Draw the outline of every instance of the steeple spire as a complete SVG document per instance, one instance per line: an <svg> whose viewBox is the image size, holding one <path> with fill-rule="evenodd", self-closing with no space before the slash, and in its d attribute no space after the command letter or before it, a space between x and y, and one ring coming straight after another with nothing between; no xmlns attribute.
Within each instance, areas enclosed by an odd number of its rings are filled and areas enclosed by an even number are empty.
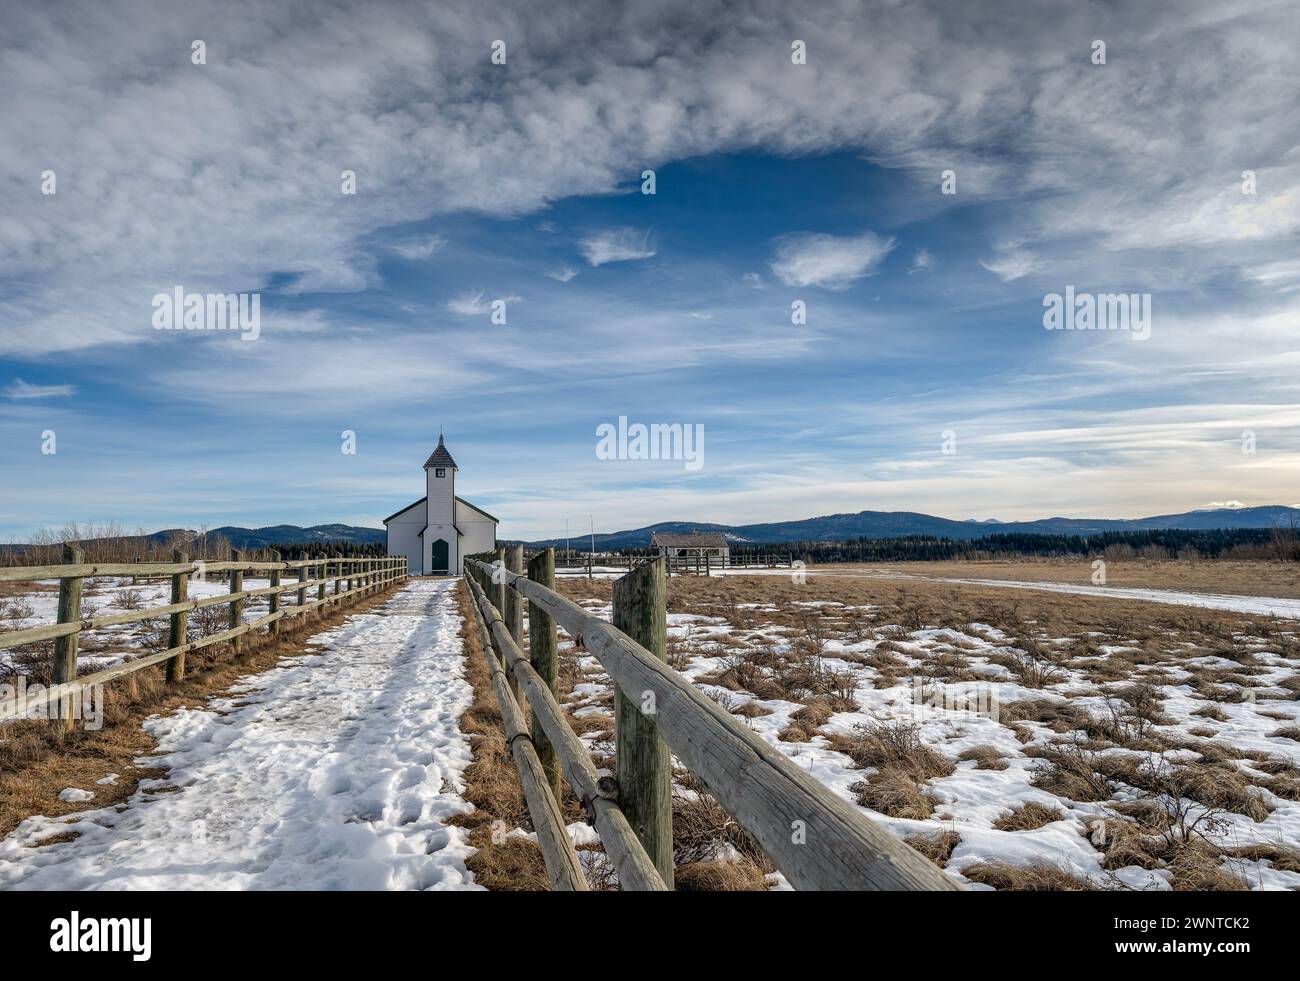
<svg viewBox="0 0 1300 981"><path fill-rule="evenodd" d="M445 446L445 439L440 427L439 443L437 447L430 456L425 464L425 468L434 467L449 467L459 469Z"/></svg>

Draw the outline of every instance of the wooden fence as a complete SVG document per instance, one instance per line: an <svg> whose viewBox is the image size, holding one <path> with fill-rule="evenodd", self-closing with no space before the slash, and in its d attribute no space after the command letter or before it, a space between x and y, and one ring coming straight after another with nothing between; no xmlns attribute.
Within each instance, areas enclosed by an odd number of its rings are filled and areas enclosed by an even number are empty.
<svg viewBox="0 0 1300 981"><path fill-rule="evenodd" d="M954 890L963 888L886 829L876 824L766 743L666 664L666 581L662 559L642 564L614 583L613 623L600 619L554 591L554 550L535 555L524 572L522 546L466 558L466 578L494 687L552 887L581 890L588 887L558 808L560 774L567 778L599 834L624 890L669 889L673 882L671 809L672 753L756 841L791 884L800 889L849 890ZM569 726L556 696L555 632L557 623L602 664L615 685L616 777L599 777L583 744ZM524 696L532 711L531 729L524 724ZM528 602L527 656L522 612Z"/></svg>
<svg viewBox="0 0 1300 981"><path fill-rule="evenodd" d="M725 562L720 555L681 554L663 557L665 570L668 575L711 575L713 570L760 568L764 569L787 568L792 567L792 556L782 554L736 557L732 557ZM656 555L593 555L589 553L583 553L556 560L556 569L584 571L590 576L594 568L634 569L660 557Z"/></svg>
<svg viewBox="0 0 1300 981"><path fill-rule="evenodd" d="M73 707L84 686L104 684L165 662L167 681L174 682L184 678L186 653L228 641L238 654L242 636L265 627L271 636L279 636L281 620L333 605L345 605L387 588L407 578L406 558L326 558L285 561L244 561L239 551L232 551L229 562L191 562L183 552L175 552L172 562L87 564L80 549L68 545L61 565L0 568L0 582L30 582L59 579L58 622L0 634L0 650L53 639L52 685L40 693L27 695L22 706L0 703L0 723L45 707L55 726L65 731L73 728ZM168 648L80 677L77 673L78 638L84 631L163 617L169 617ZM84 580L102 576L171 577L170 604L83 619L80 612ZM192 641L188 639L188 614L194 610L217 605L230 606L230 629ZM229 593L191 600L187 592L192 577L226 573L229 578ZM269 613L245 623L242 612L248 599L268 596ZM243 577L246 572L267 572L270 586L244 590ZM295 581L281 582L283 571L296 571ZM281 603L286 593L297 594L294 604Z"/></svg>

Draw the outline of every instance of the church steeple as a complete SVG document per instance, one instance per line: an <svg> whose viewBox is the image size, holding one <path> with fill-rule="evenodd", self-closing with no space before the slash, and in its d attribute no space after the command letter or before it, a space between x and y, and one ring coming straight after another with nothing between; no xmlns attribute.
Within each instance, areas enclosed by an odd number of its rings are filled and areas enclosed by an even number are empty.
<svg viewBox="0 0 1300 981"><path fill-rule="evenodd" d="M426 462L423 468L440 467L458 469L457 465L446 448L443 434L440 432L438 445Z"/></svg>

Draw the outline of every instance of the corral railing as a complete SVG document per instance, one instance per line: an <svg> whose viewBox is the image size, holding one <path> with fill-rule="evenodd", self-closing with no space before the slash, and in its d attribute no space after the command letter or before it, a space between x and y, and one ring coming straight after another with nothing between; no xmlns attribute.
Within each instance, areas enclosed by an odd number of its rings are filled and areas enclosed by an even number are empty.
<svg viewBox="0 0 1300 981"><path fill-rule="evenodd" d="M166 662L166 681L177 682L184 678L186 653L228 641L237 655L243 635L265 628L271 636L278 636L282 620L334 605L347 605L407 578L406 558L336 557L282 561L243 561L240 551L233 550L229 561L190 561L184 552L175 552L172 562L116 563L86 563L81 549L68 546L61 565L0 567L0 582L34 582L57 579L59 583L57 623L0 633L0 651L53 639L52 684L41 692L27 692L21 703L0 701L0 722L15 720L43 709L56 727L68 731L74 724L74 702L86 686L101 685ZM165 617L169 618L168 641L164 650L130 659L88 675L78 676L77 661L80 634L94 629ZM83 583L91 577L161 577L171 577L170 604L83 619L81 612ZM188 616L193 610L228 605L230 628L192 641L188 639ZM228 593L190 600L188 594L190 581L211 574L228 574ZM247 622L243 618L246 602L257 597L268 597L269 613ZM244 573L267 573L270 586L245 590ZM284 604L281 597L289 593L297 594L294 604ZM283 572L296 571L296 580L283 583Z"/></svg>
<svg viewBox="0 0 1300 981"><path fill-rule="evenodd" d="M796 888L834 890L954 890L962 887L918 853L807 774L729 714L663 661L666 647L666 584L662 559L645 563L614 582L613 623L600 619L555 591L552 549L533 557L524 575L522 547L466 558L466 577L493 682L551 882L554 888L586 889L581 867L561 820L558 804L561 771L583 804L625 889L672 888L672 754L717 799ZM599 660L615 685L616 777L599 777L586 749L566 721L556 693L556 623ZM524 655L523 602L529 607L528 654ZM524 696L532 708L532 729L524 727Z"/></svg>

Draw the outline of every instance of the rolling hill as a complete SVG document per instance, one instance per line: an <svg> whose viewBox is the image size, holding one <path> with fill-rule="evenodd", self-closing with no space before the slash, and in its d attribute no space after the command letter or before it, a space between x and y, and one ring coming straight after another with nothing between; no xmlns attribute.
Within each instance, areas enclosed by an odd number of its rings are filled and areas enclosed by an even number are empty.
<svg viewBox="0 0 1300 981"><path fill-rule="evenodd" d="M1168 529L1204 530L1230 528L1300 527L1300 508L1284 506L1263 506L1244 508L1208 509L1131 519L1089 519L1054 517L1023 522L961 521L914 512L861 511L791 521L741 525L688 522L663 522L641 528L594 536L597 549L608 550L648 546L654 532L689 533L693 531L721 533L737 545L772 545L795 541L842 541L860 538L894 538L921 534L968 541L994 534L1036 533L1086 536L1111 531L1134 531ZM589 548L590 536L575 535L571 540L573 548ZM562 538L528 543L537 546L565 546Z"/></svg>

